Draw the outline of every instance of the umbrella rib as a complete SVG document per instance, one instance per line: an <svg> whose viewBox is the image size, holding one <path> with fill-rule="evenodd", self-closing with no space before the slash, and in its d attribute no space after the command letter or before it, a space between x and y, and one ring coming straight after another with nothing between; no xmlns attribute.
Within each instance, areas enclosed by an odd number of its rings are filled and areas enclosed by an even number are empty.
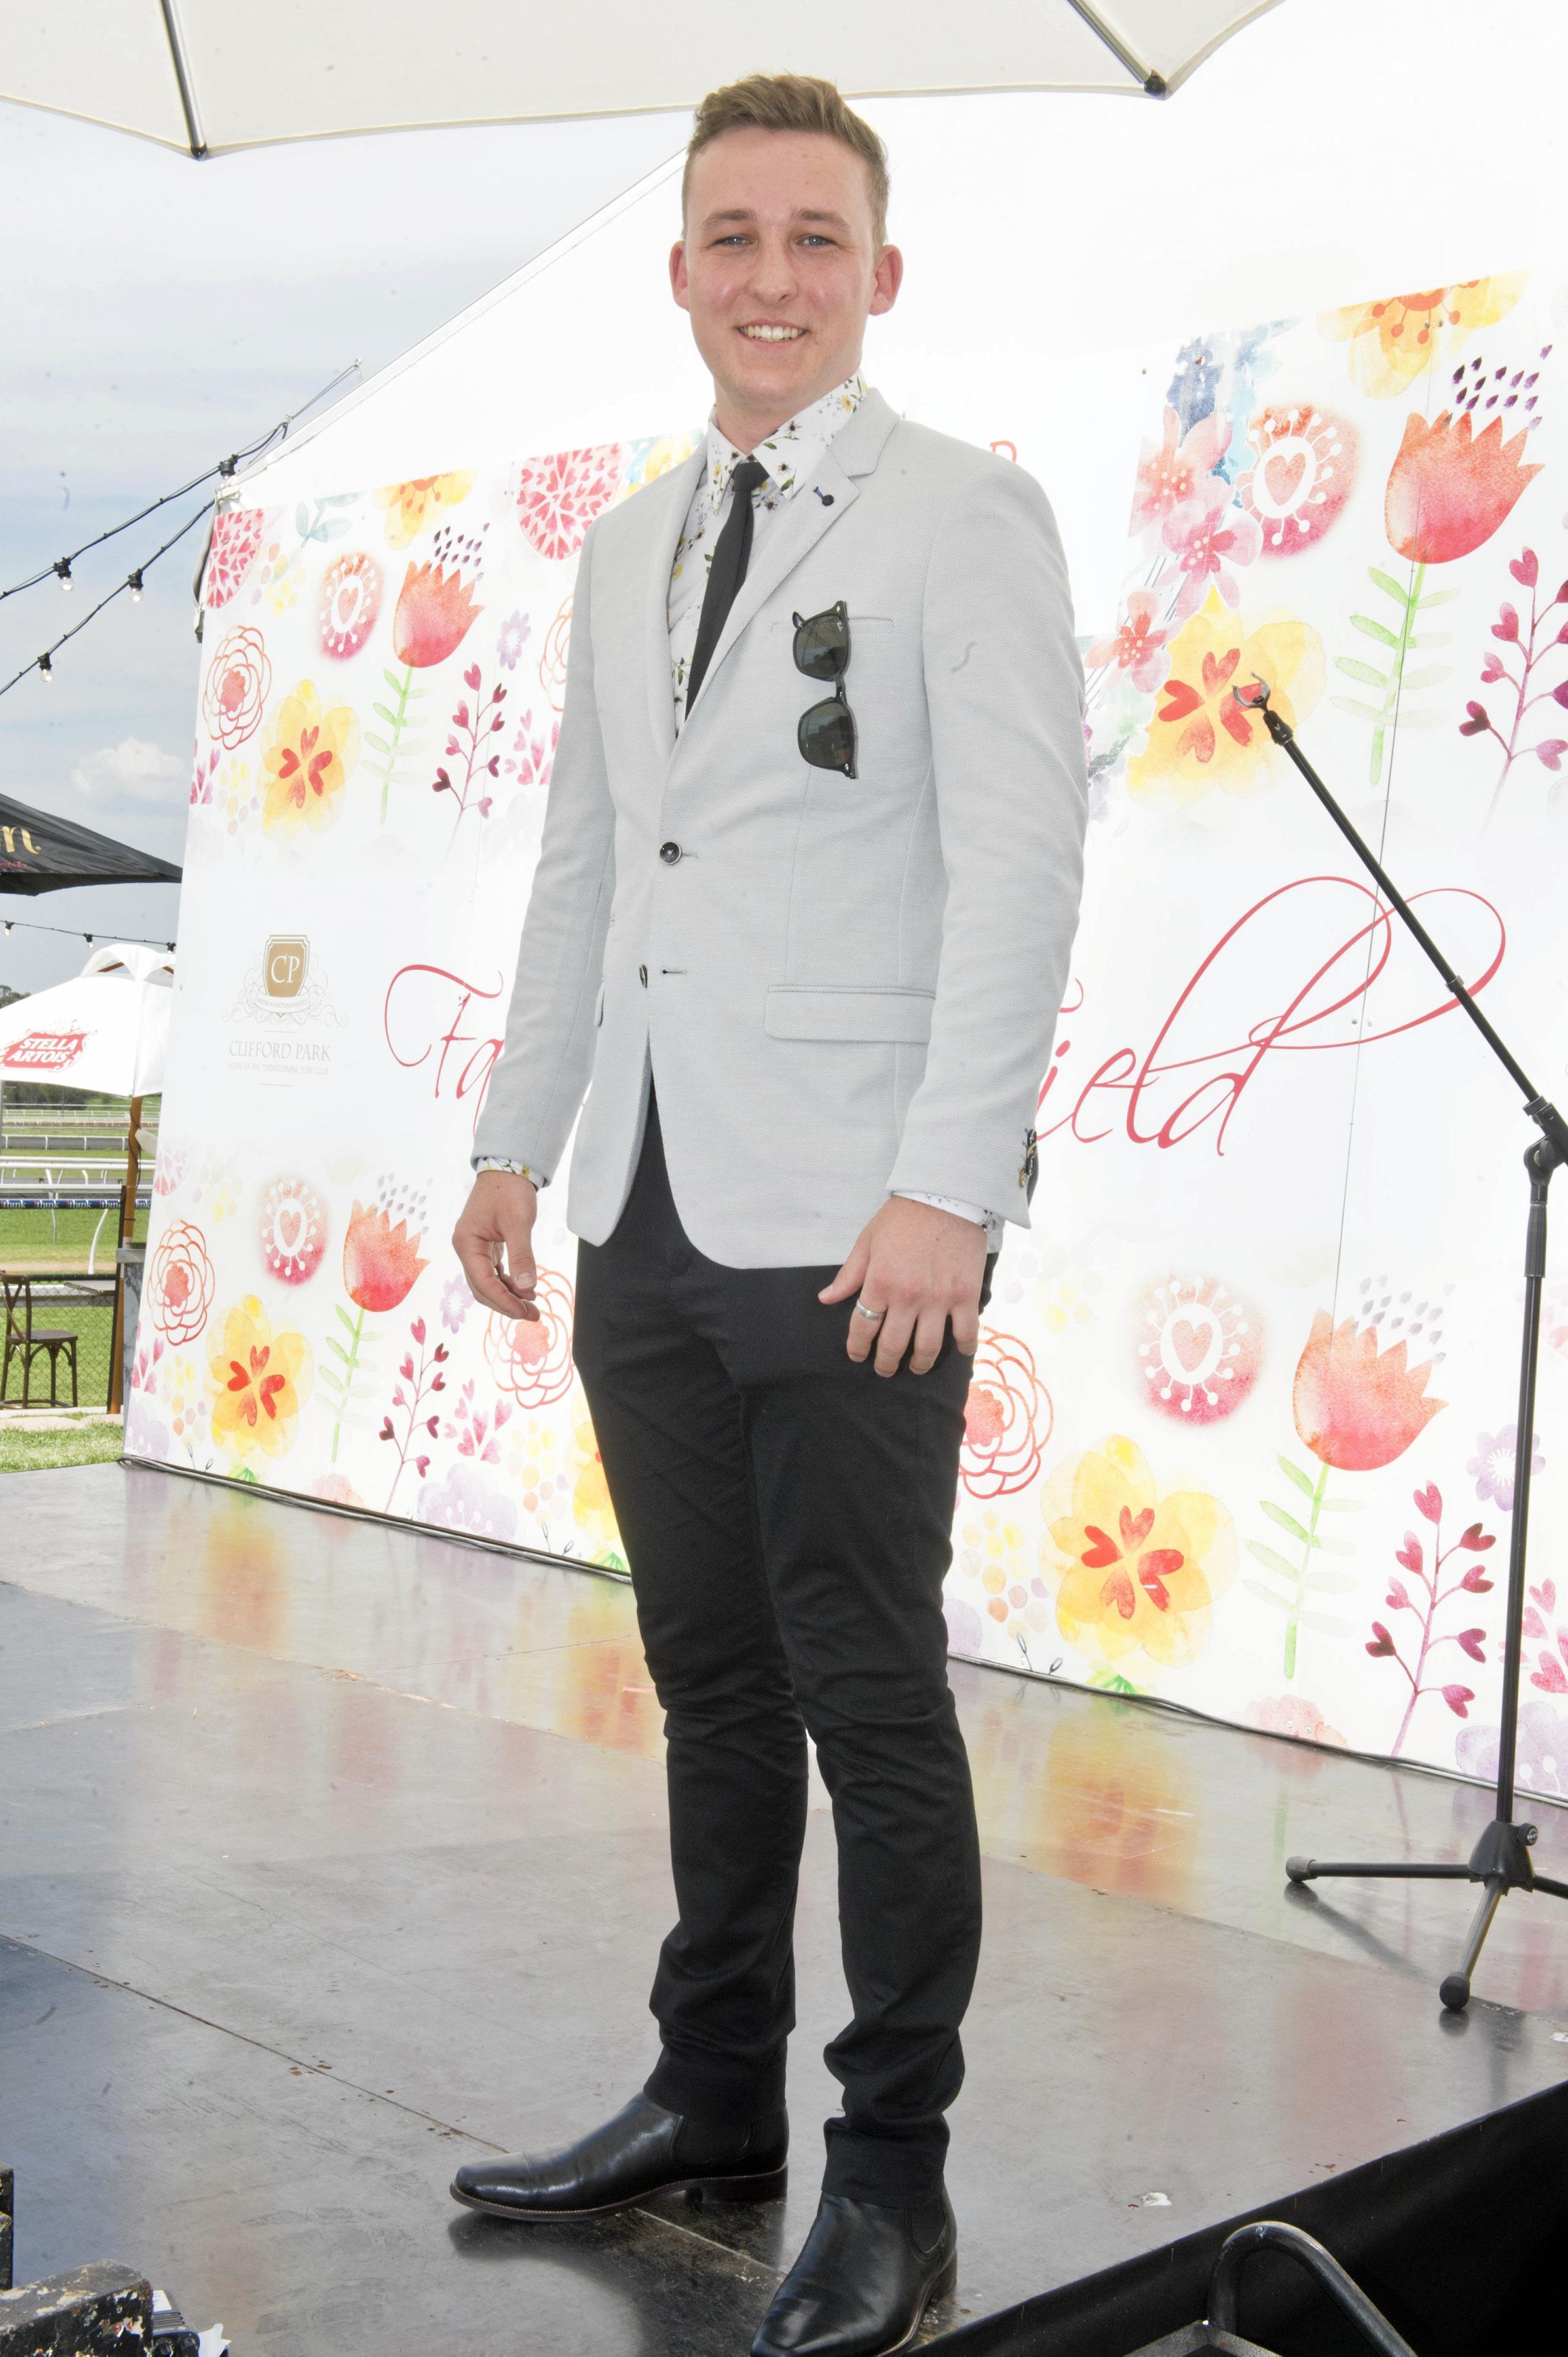
<svg viewBox="0 0 1568 2357"><path fill-rule="evenodd" d="M1168 94L1168 85L1164 76L1144 64L1087 0L1068 0L1068 5L1139 83L1146 94L1162 98Z"/></svg>
<svg viewBox="0 0 1568 2357"><path fill-rule="evenodd" d="M189 151L193 159L203 160L209 153L199 121L184 40L176 14L175 0L159 0L188 135Z"/></svg>

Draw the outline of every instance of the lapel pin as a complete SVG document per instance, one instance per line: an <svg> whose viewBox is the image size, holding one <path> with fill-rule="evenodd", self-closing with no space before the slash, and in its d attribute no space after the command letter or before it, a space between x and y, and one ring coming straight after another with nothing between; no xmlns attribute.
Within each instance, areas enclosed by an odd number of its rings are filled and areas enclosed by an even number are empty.
<svg viewBox="0 0 1568 2357"><path fill-rule="evenodd" d="M831 507L834 502L834 498L832 494L822 491L819 487L813 487L816 495L824 507Z"/></svg>

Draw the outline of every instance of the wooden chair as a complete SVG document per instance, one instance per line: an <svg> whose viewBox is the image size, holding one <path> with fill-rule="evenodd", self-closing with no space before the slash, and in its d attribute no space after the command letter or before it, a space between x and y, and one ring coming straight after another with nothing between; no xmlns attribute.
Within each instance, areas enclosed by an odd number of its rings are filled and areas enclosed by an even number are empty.
<svg viewBox="0 0 1568 2357"><path fill-rule="evenodd" d="M0 1286L4 1292L5 1324L3 1364L0 1368L0 1402L8 1395L9 1372L14 1358L20 1358L23 1376L22 1406L29 1406L32 1367L37 1354L48 1352L50 1367L50 1405L62 1405L58 1396L59 1361L62 1351L68 1356L71 1378L73 1408L78 1405L78 1333L73 1329L35 1327L30 1278L0 1273Z"/></svg>

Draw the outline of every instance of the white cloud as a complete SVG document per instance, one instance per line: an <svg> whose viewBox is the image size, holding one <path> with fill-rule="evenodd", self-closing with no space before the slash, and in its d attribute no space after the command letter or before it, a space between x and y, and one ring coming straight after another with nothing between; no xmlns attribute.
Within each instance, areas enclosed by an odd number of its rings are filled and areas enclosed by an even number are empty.
<svg viewBox="0 0 1568 2357"><path fill-rule="evenodd" d="M188 764L146 739L128 736L115 745L94 751L75 765L70 773L72 785L81 793L112 804L135 803L166 809L179 798L188 784Z"/></svg>

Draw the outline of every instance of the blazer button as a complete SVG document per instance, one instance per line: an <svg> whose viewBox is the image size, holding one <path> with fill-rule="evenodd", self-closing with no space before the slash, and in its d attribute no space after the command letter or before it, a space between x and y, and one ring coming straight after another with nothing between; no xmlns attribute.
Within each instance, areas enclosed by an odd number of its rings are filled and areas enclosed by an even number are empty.
<svg viewBox="0 0 1568 2357"><path fill-rule="evenodd" d="M682 848L676 841L669 840L660 846L659 856L665 864L671 866L679 862L682 856Z"/></svg>

